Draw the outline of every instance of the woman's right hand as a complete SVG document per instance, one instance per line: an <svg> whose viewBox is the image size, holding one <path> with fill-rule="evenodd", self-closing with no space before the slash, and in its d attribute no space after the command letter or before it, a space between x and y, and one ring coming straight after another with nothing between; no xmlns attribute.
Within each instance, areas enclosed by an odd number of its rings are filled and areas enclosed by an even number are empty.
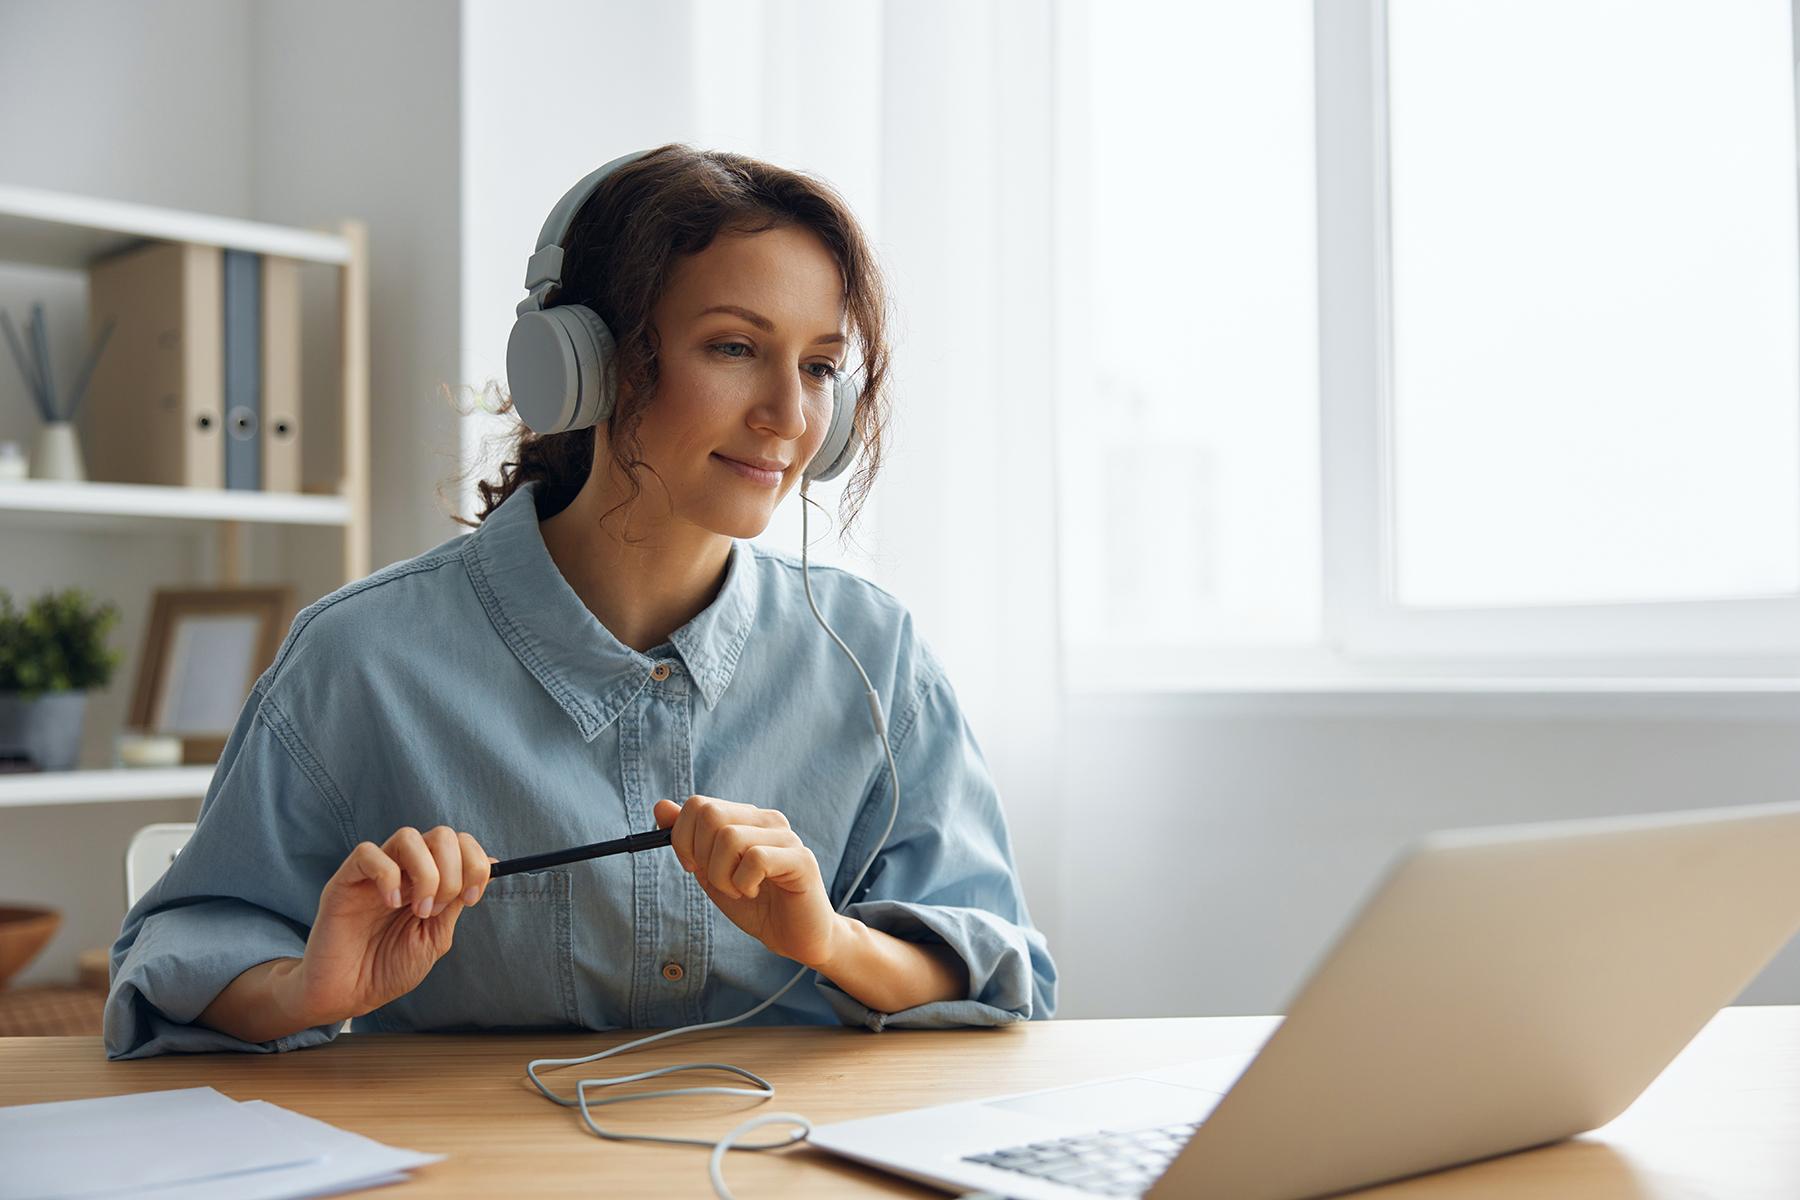
<svg viewBox="0 0 1800 1200"><path fill-rule="evenodd" d="M302 960L284 976L284 1007L301 1016L306 1027L341 1021L367 1013L413 990L451 946L454 927L464 907L478 903L489 881L491 859L472 835L441 825L422 834L412 826L399 829L380 846L368 841L357 845L322 890L318 910Z"/></svg>

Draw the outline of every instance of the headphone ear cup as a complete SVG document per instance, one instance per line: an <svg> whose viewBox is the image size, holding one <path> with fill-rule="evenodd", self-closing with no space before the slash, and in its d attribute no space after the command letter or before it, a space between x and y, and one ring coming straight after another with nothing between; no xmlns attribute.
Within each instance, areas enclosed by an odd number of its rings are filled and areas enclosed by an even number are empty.
<svg viewBox="0 0 1800 1200"><path fill-rule="evenodd" d="M859 372L841 376L835 382L831 422L825 438L803 473L803 479L812 482L824 482L836 478L853 462L862 446L855 435L854 418L861 391Z"/></svg>
<svg viewBox="0 0 1800 1200"><path fill-rule="evenodd" d="M616 344L612 333L597 313L582 305L565 305L527 312L516 318L507 347L507 375L514 408L526 425L540 435L587 428L610 417L616 397Z"/></svg>
<svg viewBox="0 0 1800 1200"><path fill-rule="evenodd" d="M617 381L617 354L615 338L606 324L591 308L579 305L553 307L552 312L560 314L581 366L581 392L573 428L585 428L609 419L615 409Z"/></svg>

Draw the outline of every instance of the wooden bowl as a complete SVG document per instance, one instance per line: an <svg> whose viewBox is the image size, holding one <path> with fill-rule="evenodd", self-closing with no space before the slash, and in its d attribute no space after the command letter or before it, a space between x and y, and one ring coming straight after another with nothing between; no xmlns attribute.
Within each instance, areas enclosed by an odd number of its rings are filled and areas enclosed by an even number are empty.
<svg viewBox="0 0 1800 1200"><path fill-rule="evenodd" d="M10 978L32 960L52 937L61 923L61 913L53 909L15 905L0 907L0 988L4 988Z"/></svg>

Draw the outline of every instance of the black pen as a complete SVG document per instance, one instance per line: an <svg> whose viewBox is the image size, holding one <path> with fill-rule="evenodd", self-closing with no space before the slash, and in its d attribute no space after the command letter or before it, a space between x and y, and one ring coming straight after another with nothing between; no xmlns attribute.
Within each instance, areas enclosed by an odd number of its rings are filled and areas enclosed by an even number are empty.
<svg viewBox="0 0 1800 1200"><path fill-rule="evenodd" d="M497 878L514 873L541 869L569 863L624 853L632 853L671 845L672 828L633 834L621 838L543 854L502 860L491 865L490 878Z"/></svg>

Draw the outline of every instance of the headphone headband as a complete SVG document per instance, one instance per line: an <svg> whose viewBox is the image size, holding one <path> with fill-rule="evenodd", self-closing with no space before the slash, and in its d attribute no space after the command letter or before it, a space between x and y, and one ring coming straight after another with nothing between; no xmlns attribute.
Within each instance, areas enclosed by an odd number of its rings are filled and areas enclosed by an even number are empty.
<svg viewBox="0 0 1800 1200"><path fill-rule="evenodd" d="M514 310L517 317L529 311L541 311L543 299L551 289L560 287L564 253L563 245L577 213L603 180L614 170L648 155L653 150L641 150L615 158L584 177L565 193L552 209L541 229L535 250L528 262L524 286L530 295Z"/></svg>

